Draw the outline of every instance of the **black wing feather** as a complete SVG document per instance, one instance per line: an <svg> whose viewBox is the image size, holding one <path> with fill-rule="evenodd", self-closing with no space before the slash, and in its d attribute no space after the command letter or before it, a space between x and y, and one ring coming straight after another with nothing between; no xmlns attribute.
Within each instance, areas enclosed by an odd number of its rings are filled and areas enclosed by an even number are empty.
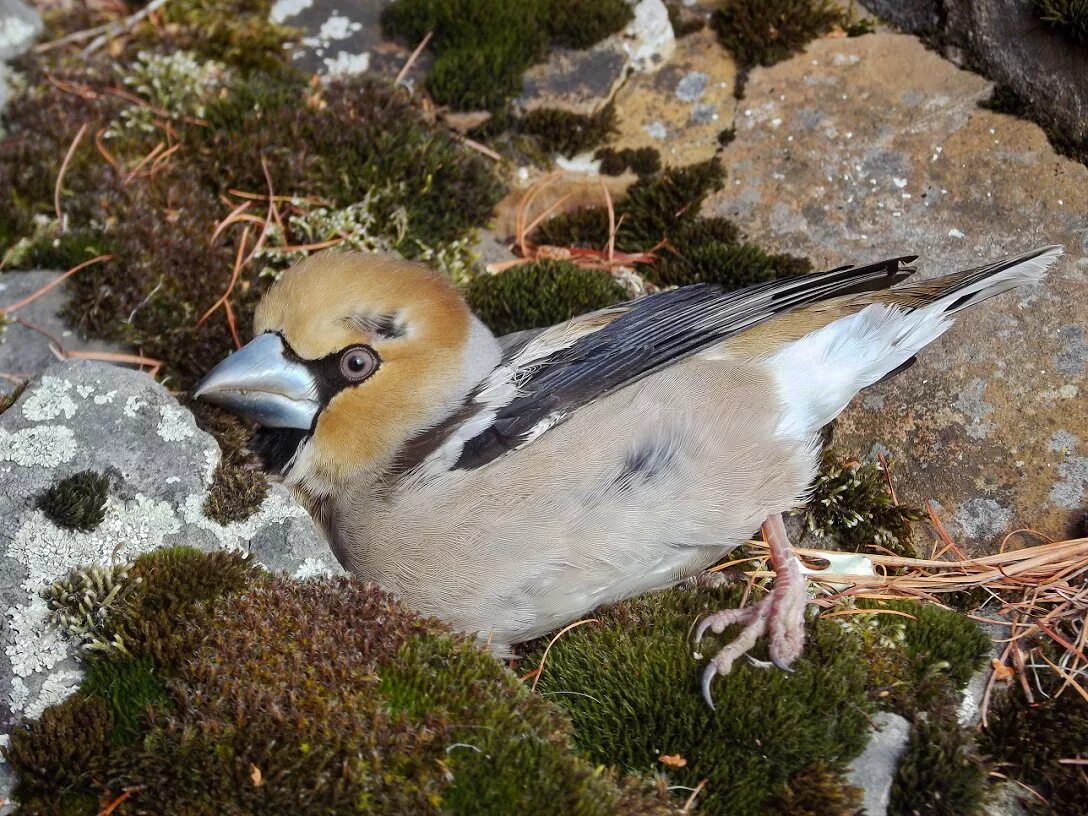
<svg viewBox="0 0 1088 816"><path fill-rule="evenodd" d="M519 395L498 411L492 426L466 443L455 466L462 469L478 467L519 446L538 423L558 413L563 415L786 311L837 296L886 288L912 272L900 264L912 262L916 256L904 256L865 266L839 268L823 273L765 282L741 290L727 291L717 284L699 284L657 293L633 302L629 310L608 325L535 363L519 385Z"/></svg>

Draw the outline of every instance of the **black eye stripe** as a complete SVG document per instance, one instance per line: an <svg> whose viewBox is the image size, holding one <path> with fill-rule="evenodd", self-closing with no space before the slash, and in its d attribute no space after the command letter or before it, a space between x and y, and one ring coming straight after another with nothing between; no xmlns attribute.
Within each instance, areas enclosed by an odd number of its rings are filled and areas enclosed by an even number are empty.
<svg viewBox="0 0 1088 816"><path fill-rule="evenodd" d="M316 384L318 400L323 407L338 393L342 390L359 384L375 374L380 369L382 362L380 355L371 346L364 344L354 345L337 351L315 360L302 359L293 349L282 332L273 332L281 338L284 348L284 355L287 360L303 365L309 370ZM373 368L366 378L356 381L350 381L341 372L341 360L345 352L351 349L359 349L369 354L373 361Z"/></svg>

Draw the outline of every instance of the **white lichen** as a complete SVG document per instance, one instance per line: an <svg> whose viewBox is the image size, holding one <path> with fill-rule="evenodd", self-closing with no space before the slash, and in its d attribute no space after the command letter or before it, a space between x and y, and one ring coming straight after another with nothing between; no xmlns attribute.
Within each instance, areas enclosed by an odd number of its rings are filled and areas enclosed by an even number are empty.
<svg viewBox="0 0 1088 816"><path fill-rule="evenodd" d="M129 418L136 418L140 408L146 407L149 404L135 395L132 395L127 398L123 411L124 415Z"/></svg>
<svg viewBox="0 0 1088 816"><path fill-rule="evenodd" d="M160 409L160 421L157 428L157 433L159 437L168 442L178 442L192 437L196 428L191 413L177 406L163 405Z"/></svg>
<svg viewBox="0 0 1088 816"><path fill-rule="evenodd" d="M52 420L63 414L66 419L71 419L77 411L77 405L70 395L72 384L61 378L45 375L38 384L27 396L22 405L22 412L25 418L33 422L43 422Z"/></svg>
<svg viewBox="0 0 1088 816"><path fill-rule="evenodd" d="M211 532L224 549L245 550L247 544L261 530L272 524L281 524L292 518L302 518L308 514L300 505L287 500L283 494L272 490L255 513L246 519L226 525L221 524L206 516L203 510L204 496L193 495L188 498L181 510L183 520L187 523Z"/></svg>
<svg viewBox="0 0 1088 816"><path fill-rule="evenodd" d="M315 577L325 577L335 575L336 571L326 563L314 557L308 557L303 562L295 571L292 576L295 580L304 580Z"/></svg>
<svg viewBox="0 0 1088 816"><path fill-rule="evenodd" d="M10 433L0 428L0 461L8 461L23 467L37 467L54 468L73 459L76 449L75 437L71 429L65 426L40 425Z"/></svg>
<svg viewBox="0 0 1088 816"><path fill-rule="evenodd" d="M100 406L108 404L112 404L117 393L117 390L112 390L104 394L99 394L94 396L93 400L95 404Z"/></svg>

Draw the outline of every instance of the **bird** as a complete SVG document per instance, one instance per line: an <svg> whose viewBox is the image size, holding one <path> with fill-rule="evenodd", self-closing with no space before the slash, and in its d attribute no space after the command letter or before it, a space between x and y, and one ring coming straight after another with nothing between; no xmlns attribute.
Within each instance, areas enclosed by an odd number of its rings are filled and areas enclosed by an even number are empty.
<svg viewBox="0 0 1088 816"><path fill-rule="evenodd" d="M1054 245L914 283L914 255L764 282L734 292L712 282L667 289L541 329L496 337L470 310L458 287L437 272L394 255L328 251L302 259L272 284L255 309L253 339L212 368L193 391L195 397L220 406L255 424L250 446L268 472L299 495L345 568L508 656L513 645L550 633L601 606L697 577L762 527L775 577L768 594L752 606L715 612L700 620L694 639L739 623L740 634L707 662L701 676L702 694L713 708L712 682L766 635L772 663L788 671L803 651L807 589L781 516L804 503L818 468L820 433L861 390L910 366L919 351L944 333L960 311L1017 287L1040 283L1063 249Z"/></svg>

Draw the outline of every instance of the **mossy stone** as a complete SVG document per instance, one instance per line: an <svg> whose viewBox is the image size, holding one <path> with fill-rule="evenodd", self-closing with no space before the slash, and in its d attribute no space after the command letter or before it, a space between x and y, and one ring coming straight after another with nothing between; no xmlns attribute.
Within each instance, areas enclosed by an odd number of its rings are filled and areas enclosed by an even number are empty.
<svg viewBox="0 0 1088 816"><path fill-rule="evenodd" d="M471 282L466 293L470 307L493 332L500 335L531 328L550 326L591 311L613 305L626 299L625 289L605 271L585 268L563 261L538 261L519 265L496 275L480 275Z"/></svg>
<svg viewBox="0 0 1088 816"><path fill-rule="evenodd" d="M426 79L426 87L436 101L463 110L501 110L521 89L523 71L544 58L549 43L578 48L585 48L620 29L633 17L630 6L622 0L526 0L514 4L501 0L396 0L382 12L382 26L386 34L414 45L431 32L429 47L436 59Z"/></svg>
<svg viewBox="0 0 1088 816"><path fill-rule="evenodd" d="M50 487L38 500L38 506L53 523L60 527L86 532L96 529L104 520L111 479L106 474L88 470L69 476Z"/></svg>
<svg viewBox="0 0 1088 816"><path fill-rule="evenodd" d="M666 772L671 784L694 786L708 779L699 799L700 814L763 815L772 800L785 794L791 780L818 758L836 768L863 750L868 735L866 673L859 639L836 621L816 621L809 626L805 653L790 674L739 661L730 675L714 680L715 711L705 705L698 687L705 661L737 631L735 627L694 647L688 638L694 621L711 610L739 605L740 589L698 590L674 589L629 601L595 615L602 623L582 625L562 635L549 650L538 689L568 711L574 724L576 743L596 762L611 762L638 774ZM533 668L541 661L543 643L527 652L522 666ZM661 756L680 754L687 762L683 768L664 765ZM760 646L754 657L767 657Z"/></svg>

